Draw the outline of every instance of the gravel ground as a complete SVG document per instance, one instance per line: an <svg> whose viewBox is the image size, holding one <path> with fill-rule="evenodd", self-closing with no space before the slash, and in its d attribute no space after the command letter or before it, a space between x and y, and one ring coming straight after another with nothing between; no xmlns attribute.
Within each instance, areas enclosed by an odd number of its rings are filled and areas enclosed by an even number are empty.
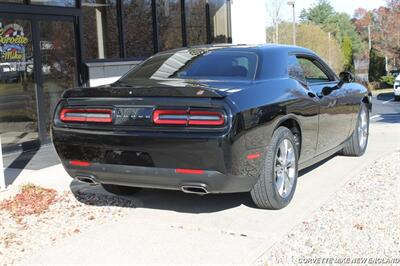
<svg viewBox="0 0 400 266"><path fill-rule="evenodd" d="M65 192L58 196L57 201L51 206L47 212L37 215L30 215L24 216L22 220L15 219L6 211L0 211L0 265L11 265L41 249L69 236L87 231L94 227L107 222L117 221L128 214L135 207L132 201L112 196L88 194L79 193L74 195L70 192Z"/></svg>
<svg viewBox="0 0 400 266"><path fill-rule="evenodd" d="M362 264L400 264L400 151L376 162L357 177L350 182L327 203L320 208L308 219L298 225L278 243L273 246L263 257L267 265L286 264Z"/></svg>

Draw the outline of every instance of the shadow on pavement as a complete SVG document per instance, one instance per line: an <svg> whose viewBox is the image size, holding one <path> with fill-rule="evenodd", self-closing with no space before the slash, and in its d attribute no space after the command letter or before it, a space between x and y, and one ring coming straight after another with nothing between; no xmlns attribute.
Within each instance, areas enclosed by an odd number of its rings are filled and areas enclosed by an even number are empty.
<svg viewBox="0 0 400 266"><path fill-rule="evenodd" d="M32 150L25 152L23 152L16 157L8 166L4 171L6 187L10 185L16 180L19 175L29 163L39 150L40 149L34 149L36 150Z"/></svg>
<svg viewBox="0 0 400 266"><path fill-rule="evenodd" d="M183 213L212 213L234 208L243 205L252 208L257 208L252 201L250 193L214 194L210 194L201 196L190 194L186 194L180 191L156 189L143 189L133 196L119 196L113 195L107 192L99 185L90 185L74 180L70 184L70 188L76 199L81 203L94 206L109 206L128 207L153 209L173 211ZM334 155L318 163L299 172L299 178L317 168L337 155ZM117 198L121 200L110 200Z"/></svg>
<svg viewBox="0 0 400 266"><path fill-rule="evenodd" d="M111 206L126 207L126 201L131 201L136 208L144 208L151 209L166 210L184 213L211 213L234 208L238 206L243 205L253 208L256 208L252 201L249 193L219 194L212 194L201 196L190 194L186 194L180 191L156 189L143 189L133 196L118 196L110 194L102 189L100 185L91 186L74 180L70 185L71 190L77 200L85 204L95 206ZM120 201L115 201L111 204L108 204L110 197L123 199ZM93 196L91 197L87 197L88 194Z"/></svg>
<svg viewBox="0 0 400 266"><path fill-rule="evenodd" d="M379 100L386 101L392 99L394 97L394 93L392 92L388 92L384 93L381 93L377 95L377 99Z"/></svg>
<svg viewBox="0 0 400 266"><path fill-rule="evenodd" d="M400 123L400 114L390 113L388 114L380 114L378 119L374 122L381 123L392 123L390 124L396 123Z"/></svg>

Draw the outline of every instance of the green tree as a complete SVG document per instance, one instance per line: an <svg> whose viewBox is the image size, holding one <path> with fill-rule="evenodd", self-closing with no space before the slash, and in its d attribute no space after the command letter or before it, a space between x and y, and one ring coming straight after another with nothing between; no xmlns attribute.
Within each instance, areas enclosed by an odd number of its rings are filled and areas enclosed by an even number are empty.
<svg viewBox="0 0 400 266"><path fill-rule="evenodd" d="M380 81L381 77L386 75L385 64L385 58L374 48L372 48L370 52L370 56L369 73L369 81L371 82L375 82Z"/></svg>
<svg viewBox="0 0 400 266"><path fill-rule="evenodd" d="M340 43L344 43L344 40L347 36L351 40L353 52L355 54L359 54L363 47L362 41L360 35L356 32L356 28L352 22L351 18L348 14L344 13L335 13L334 15L330 16L322 26L324 30L332 33Z"/></svg>
<svg viewBox="0 0 400 266"><path fill-rule="evenodd" d="M332 6L328 0L319 0L317 4L306 10L303 10L301 14L301 20L304 22L310 22L314 24L318 25L327 32L331 32L340 43L343 43L346 36L350 38L352 43L353 53L357 54L361 51L363 46L362 42L361 37L357 34L356 29L349 15L345 13L337 13Z"/></svg>
<svg viewBox="0 0 400 266"><path fill-rule="evenodd" d="M340 73L344 68L344 61L343 54L340 43L333 37L330 44L331 48L330 54L328 49L329 45L329 39L328 35L320 26L310 23L301 23L297 29L297 45L310 49L314 51L319 55L334 69L336 73ZM289 44L291 45L293 41L292 36L292 23L284 22L279 24L279 39L281 44ZM273 38L273 27L267 29L267 42L272 42Z"/></svg>
<svg viewBox="0 0 400 266"><path fill-rule="evenodd" d="M354 63L353 47L352 42L350 38L346 36L343 40L342 47L342 49L344 57L344 70L349 71L354 73L355 70Z"/></svg>
<svg viewBox="0 0 400 266"><path fill-rule="evenodd" d="M303 9L300 15L300 19L304 22L306 21L310 21L316 24L325 24L326 20L331 16L335 14L334 8L333 7L328 0L319 0L316 5L314 5L310 8L306 10L307 9Z"/></svg>

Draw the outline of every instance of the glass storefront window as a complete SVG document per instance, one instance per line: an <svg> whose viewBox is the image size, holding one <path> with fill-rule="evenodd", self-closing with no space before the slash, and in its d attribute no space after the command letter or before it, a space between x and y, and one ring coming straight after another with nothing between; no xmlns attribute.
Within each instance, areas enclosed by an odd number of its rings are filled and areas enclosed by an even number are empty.
<svg viewBox="0 0 400 266"><path fill-rule="evenodd" d="M198 45L207 43L206 17L206 0L186 0L185 3L186 30L187 32L187 45Z"/></svg>
<svg viewBox="0 0 400 266"><path fill-rule="evenodd" d="M85 42L86 59L92 59L117 58L120 56L119 49L119 36L117 22L116 0L82 0L83 22L83 27Z"/></svg>
<svg viewBox="0 0 400 266"><path fill-rule="evenodd" d="M0 0L0 3L15 3L22 4L25 2L22 0Z"/></svg>
<svg viewBox="0 0 400 266"><path fill-rule="evenodd" d="M71 7L75 7L76 5L76 1L74 0L30 0L30 3L36 5L41 5L56 6Z"/></svg>
<svg viewBox="0 0 400 266"><path fill-rule="evenodd" d="M209 3L210 13L211 35L211 43L228 43L228 15L227 4L228 4L226 0L210 0Z"/></svg>
<svg viewBox="0 0 400 266"><path fill-rule="evenodd" d="M182 47L182 35L181 12L181 6L179 0L157 0L157 12L158 34L159 50L162 51L171 49L179 47Z"/></svg>
<svg viewBox="0 0 400 266"><path fill-rule="evenodd" d="M75 35L73 21L54 21L40 21L39 27L40 52L42 64L42 74L44 98L44 107L46 116L45 121L47 131L49 132L51 120L55 106L62 92L66 89L77 86L76 75Z"/></svg>
<svg viewBox="0 0 400 266"><path fill-rule="evenodd" d="M2 143L5 147L21 143L38 139L38 125L34 73L31 22L27 20L3 19L0 16L0 134Z"/></svg>
<svg viewBox="0 0 400 266"><path fill-rule="evenodd" d="M143 0L139 1L135 0L122 0L122 11L124 27L126 57L148 57L154 53L153 39L152 16L152 11L151 0Z"/></svg>

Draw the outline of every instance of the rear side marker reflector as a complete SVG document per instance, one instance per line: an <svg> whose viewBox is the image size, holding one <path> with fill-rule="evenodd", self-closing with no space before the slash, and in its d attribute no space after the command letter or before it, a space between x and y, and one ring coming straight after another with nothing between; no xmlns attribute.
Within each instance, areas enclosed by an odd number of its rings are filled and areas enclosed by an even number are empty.
<svg viewBox="0 0 400 266"><path fill-rule="evenodd" d="M90 163L86 161L71 160L69 163L71 165L85 167L90 166Z"/></svg>
<svg viewBox="0 0 400 266"><path fill-rule="evenodd" d="M261 154L259 153L256 153L252 154L248 154L247 157L248 160L252 160L260 158Z"/></svg>
<svg viewBox="0 0 400 266"><path fill-rule="evenodd" d="M112 110L110 109L62 109L60 113L60 120L63 122L83 122L104 123L111 123L112 121Z"/></svg>
<svg viewBox="0 0 400 266"><path fill-rule="evenodd" d="M225 124L225 116L221 112L213 111L203 111L181 110L155 110L153 114L153 120L154 124L159 125L184 125L188 126L192 125L203 126L221 126Z"/></svg>
<svg viewBox="0 0 400 266"><path fill-rule="evenodd" d="M205 171L203 170L187 169L175 169L175 172L181 174L195 174L200 175L205 173Z"/></svg>

